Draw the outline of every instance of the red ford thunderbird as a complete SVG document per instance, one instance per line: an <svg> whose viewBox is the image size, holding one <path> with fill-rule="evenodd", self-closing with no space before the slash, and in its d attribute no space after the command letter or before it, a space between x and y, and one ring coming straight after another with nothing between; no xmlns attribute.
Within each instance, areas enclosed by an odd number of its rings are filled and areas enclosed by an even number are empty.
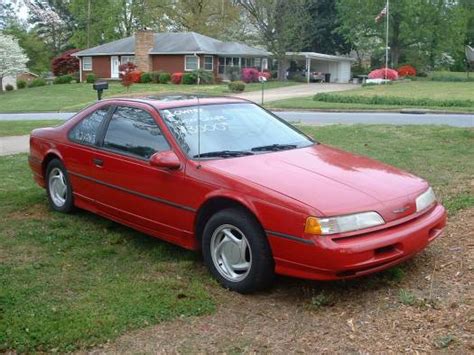
<svg viewBox="0 0 474 355"><path fill-rule="evenodd" d="M230 98L202 98L177 96L140 99L115 99L100 101L79 113L59 127L34 130L31 135L29 163L38 184L46 188L50 205L55 210L68 213L76 207L88 210L148 234L189 249L202 250L203 258L213 276L225 287L242 293L255 291L270 285L275 274L322 280L351 278L383 270L414 256L441 234L446 222L446 212L425 180L385 164L318 143L257 105L243 100Z"/></svg>

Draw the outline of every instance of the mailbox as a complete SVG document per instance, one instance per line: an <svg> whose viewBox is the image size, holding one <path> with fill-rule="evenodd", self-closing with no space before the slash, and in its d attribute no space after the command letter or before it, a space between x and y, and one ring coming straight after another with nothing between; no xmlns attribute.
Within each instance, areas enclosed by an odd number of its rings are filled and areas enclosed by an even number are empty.
<svg viewBox="0 0 474 355"><path fill-rule="evenodd" d="M93 84L93 89L97 91L98 99L99 100L101 100L103 92L103 90L104 90L108 89L108 85L109 86L107 81L98 81Z"/></svg>

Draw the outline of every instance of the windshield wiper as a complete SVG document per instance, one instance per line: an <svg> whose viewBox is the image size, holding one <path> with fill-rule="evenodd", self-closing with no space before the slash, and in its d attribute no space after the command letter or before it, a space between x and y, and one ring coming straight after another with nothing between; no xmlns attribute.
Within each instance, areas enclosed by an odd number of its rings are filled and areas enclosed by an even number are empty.
<svg viewBox="0 0 474 355"><path fill-rule="evenodd" d="M253 155L253 153L249 151L239 151L224 150L220 151L216 151L203 153L194 155L193 157L196 158L217 157L221 157L225 158L230 157L237 157L242 156Z"/></svg>
<svg viewBox="0 0 474 355"><path fill-rule="evenodd" d="M267 145L255 147L250 150L252 151L275 151L291 149L297 148L297 145L295 144L270 144L272 145Z"/></svg>

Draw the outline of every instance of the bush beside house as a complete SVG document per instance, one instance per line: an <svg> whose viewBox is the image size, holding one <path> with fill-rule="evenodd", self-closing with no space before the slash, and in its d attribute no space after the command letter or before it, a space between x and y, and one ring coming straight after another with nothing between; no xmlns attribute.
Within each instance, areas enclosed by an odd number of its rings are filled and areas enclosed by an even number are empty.
<svg viewBox="0 0 474 355"><path fill-rule="evenodd" d="M86 80L87 83L92 84L90 83L95 83L96 79L96 78L95 74L88 74Z"/></svg>
<svg viewBox="0 0 474 355"><path fill-rule="evenodd" d="M145 73L142 73L140 79L140 83L151 83L153 81L152 74L147 72L143 72Z"/></svg>
<svg viewBox="0 0 474 355"><path fill-rule="evenodd" d="M171 82L174 84L181 84L182 82L183 77L183 73L179 72L175 73L174 72L171 76Z"/></svg>
<svg viewBox="0 0 474 355"><path fill-rule="evenodd" d="M182 78L182 83L186 85L192 85L197 83L197 75L194 73L185 73Z"/></svg>
<svg viewBox="0 0 474 355"><path fill-rule="evenodd" d="M53 84L69 84L75 79L70 75L61 75L63 76L59 76L54 79Z"/></svg>
<svg viewBox="0 0 474 355"><path fill-rule="evenodd" d="M22 89L27 87L27 82L24 80L17 80L17 87L18 89Z"/></svg>
<svg viewBox="0 0 474 355"><path fill-rule="evenodd" d="M161 72L159 76L159 83L164 84L166 84L170 82L171 78L171 74L166 72Z"/></svg>

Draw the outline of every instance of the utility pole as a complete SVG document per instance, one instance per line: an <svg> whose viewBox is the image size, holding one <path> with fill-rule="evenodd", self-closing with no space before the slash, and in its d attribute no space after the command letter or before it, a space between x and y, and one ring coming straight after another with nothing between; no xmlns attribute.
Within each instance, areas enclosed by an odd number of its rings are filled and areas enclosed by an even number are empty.
<svg viewBox="0 0 474 355"><path fill-rule="evenodd" d="M387 0L386 7L386 31L386 38L385 57L385 79L387 79L388 69L388 63L389 43L389 0Z"/></svg>

